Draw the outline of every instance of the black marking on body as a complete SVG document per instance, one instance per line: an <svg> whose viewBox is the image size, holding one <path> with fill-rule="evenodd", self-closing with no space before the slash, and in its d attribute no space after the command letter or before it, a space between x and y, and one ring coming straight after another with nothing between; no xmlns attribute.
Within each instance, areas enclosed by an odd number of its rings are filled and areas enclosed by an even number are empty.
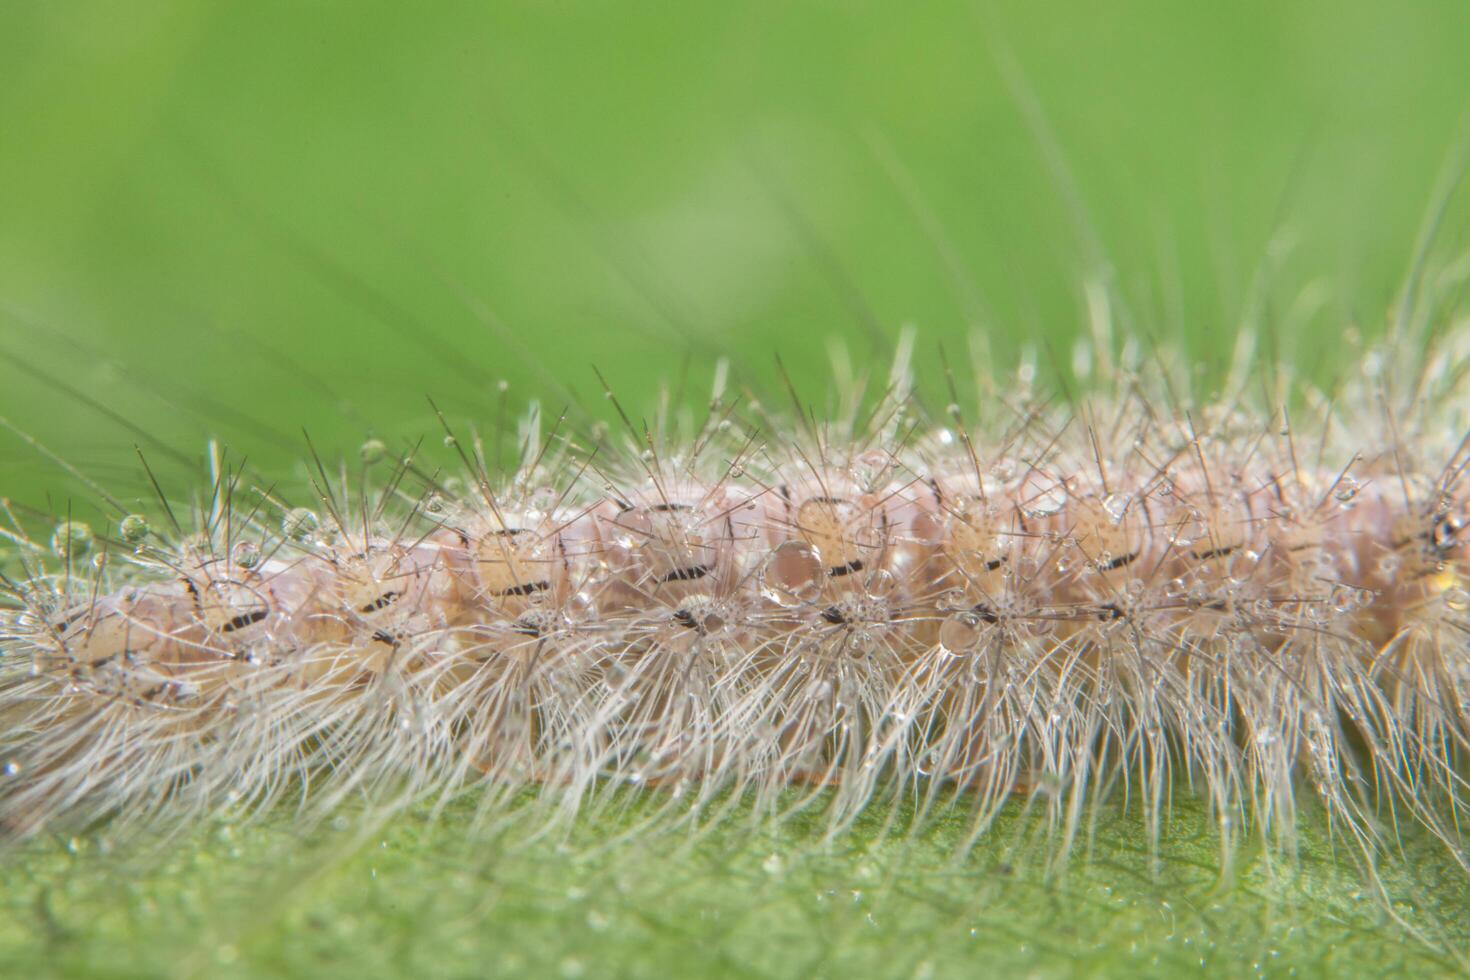
<svg viewBox="0 0 1470 980"><path fill-rule="evenodd" d="M865 566L863 559L855 559L842 565L836 566L828 569L828 575L835 578L861 571Z"/></svg>
<svg viewBox="0 0 1470 980"><path fill-rule="evenodd" d="M256 609L249 612L237 615L220 627L222 633L234 632L259 622L268 617L269 613L268 609Z"/></svg>
<svg viewBox="0 0 1470 980"><path fill-rule="evenodd" d="M1223 546L1203 551L1191 552L1192 557L1199 561L1208 560L1219 557L1226 557L1237 551L1237 546Z"/></svg>
<svg viewBox="0 0 1470 980"><path fill-rule="evenodd" d="M833 605L826 608L822 611L821 615L824 620L835 625L841 625L847 623L848 621L843 611L837 606Z"/></svg>
<svg viewBox="0 0 1470 980"><path fill-rule="evenodd" d="M390 590L385 592L359 609L360 612L365 614L380 611L393 603L402 593Z"/></svg>
<svg viewBox="0 0 1470 980"><path fill-rule="evenodd" d="M660 584L675 581L689 581L703 578L711 572L711 566L707 564L700 564L674 570L657 579Z"/></svg>
<svg viewBox="0 0 1470 980"><path fill-rule="evenodd" d="M139 695L139 699L154 704L166 695L169 702L177 702L185 697L185 690L179 682L173 681L164 681L142 691Z"/></svg>
<svg viewBox="0 0 1470 980"><path fill-rule="evenodd" d="M1000 616L992 606L985 602L981 602L974 605L971 611L979 617L981 621L991 625L994 625L1000 622Z"/></svg>
<svg viewBox="0 0 1470 980"><path fill-rule="evenodd" d="M90 610L81 610L64 618L52 627L55 632L59 637L87 616Z"/></svg>
<svg viewBox="0 0 1470 980"><path fill-rule="evenodd" d="M1097 565L1098 571L1109 571L1124 567L1135 561L1139 557L1139 552L1133 551Z"/></svg>
<svg viewBox="0 0 1470 980"><path fill-rule="evenodd" d="M530 595L542 591L549 590L551 583L547 580L540 580L532 582L521 583L493 593L495 595L503 597Z"/></svg>

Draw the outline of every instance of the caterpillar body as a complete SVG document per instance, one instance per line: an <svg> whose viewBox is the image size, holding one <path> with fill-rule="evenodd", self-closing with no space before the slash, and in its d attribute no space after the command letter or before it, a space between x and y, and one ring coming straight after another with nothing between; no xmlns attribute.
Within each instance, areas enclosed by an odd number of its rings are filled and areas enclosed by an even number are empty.
<svg viewBox="0 0 1470 980"><path fill-rule="evenodd" d="M387 801L479 791L489 811L526 789L568 814L635 784L686 814L721 798L753 799L766 809L819 800L836 828L871 806L965 807L977 835L1016 793L1038 800L1070 841L1093 799L1136 792L1154 826L1175 783L1186 781L1217 815L1225 848L1249 832L1289 847L1302 791L1319 798L1337 833L1371 857L1405 816L1428 828L1460 860L1470 702L1470 497L1466 368L1470 334L1450 332L1410 369L1385 374L1379 354L1332 398L1305 389L1289 422L1269 384L1259 399L1237 378L1215 403L1185 409L1180 380L1128 348L1082 404L1037 398L1026 375L995 393L983 425L955 406L929 415L913 395L905 345L884 398L869 414L849 392L830 424L787 423L717 392L704 424L633 429L627 441L539 433L536 413L525 423L520 465L496 478L479 439L445 438L465 464L463 476L442 479L371 442L361 468L316 469L313 507L291 507L216 460L213 485L187 530L165 499L156 516L121 512L115 532L98 536L77 520L60 523L47 550L11 518L25 573L4 579L9 608L0 627L0 824L12 836L109 817L139 825L291 800L319 815L351 795Z"/></svg>

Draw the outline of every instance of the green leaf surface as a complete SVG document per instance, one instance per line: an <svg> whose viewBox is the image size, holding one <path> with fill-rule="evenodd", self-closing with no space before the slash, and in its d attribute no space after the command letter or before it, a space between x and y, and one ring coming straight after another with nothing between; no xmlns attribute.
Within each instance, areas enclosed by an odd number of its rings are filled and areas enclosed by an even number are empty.
<svg viewBox="0 0 1470 980"><path fill-rule="evenodd" d="M830 842L818 812L755 831L736 814L693 836L667 835L609 843L647 813L649 798L631 808L580 819L567 835L533 837L524 821L491 836L472 825L469 806L371 820L367 812L345 812L330 826L304 831L283 814L252 824L212 823L180 838L120 850L102 834L39 844L3 869L0 968L12 976L622 976L719 975L759 977L1168 975L1205 969L1217 975L1385 976L1443 974L1456 966L1447 951L1465 946L1467 883L1425 842L1407 844L1407 861L1383 864L1387 901L1365 887L1350 861L1309 824L1293 860L1247 849L1222 879L1218 837L1192 801L1173 807L1156 859L1140 840L1140 820L1103 807L1091 838L1065 867L1054 866L1055 845L1014 807L972 852L955 852L968 826L956 811L918 834L882 834L876 816Z"/></svg>

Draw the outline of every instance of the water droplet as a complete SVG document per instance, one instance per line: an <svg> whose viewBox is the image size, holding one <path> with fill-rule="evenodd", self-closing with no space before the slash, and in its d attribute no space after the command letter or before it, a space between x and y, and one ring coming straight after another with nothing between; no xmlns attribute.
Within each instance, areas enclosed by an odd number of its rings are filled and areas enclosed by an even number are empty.
<svg viewBox="0 0 1470 980"><path fill-rule="evenodd" d="M261 557L260 549L254 541L241 541L233 549L234 562L241 568L248 570L254 568L259 564Z"/></svg>
<svg viewBox="0 0 1470 980"><path fill-rule="evenodd" d="M886 452L879 450L871 450L858 455L853 462L851 469L854 480L865 492L874 493L882 486L892 462L892 457Z"/></svg>
<svg viewBox="0 0 1470 980"><path fill-rule="evenodd" d="M596 617L597 609L595 597L589 592L581 591L574 594L567 599L566 610L569 617L575 620L588 620Z"/></svg>
<svg viewBox="0 0 1470 980"><path fill-rule="evenodd" d="M1025 514L1030 517L1038 519L1049 517L1056 514L1062 510L1066 502L1066 495L1063 487L1057 485L1034 494L1024 502L1023 507Z"/></svg>
<svg viewBox="0 0 1470 980"><path fill-rule="evenodd" d="M1109 515L1115 524L1121 522L1131 502L1131 495L1115 492L1107 495L1102 501L1102 507Z"/></svg>
<svg viewBox="0 0 1470 980"><path fill-rule="evenodd" d="M299 507L289 510L282 519L281 526L282 533L291 540L300 542L305 540L315 533L320 525L319 519L313 510Z"/></svg>
<svg viewBox="0 0 1470 980"><path fill-rule="evenodd" d="M864 584L865 594L871 598L880 599L890 596L894 591L897 585L897 579L894 574L884 569L878 569L868 576Z"/></svg>
<svg viewBox="0 0 1470 980"><path fill-rule="evenodd" d="M93 533L88 524L77 521L64 521L57 525L51 539L51 549L60 558L73 558L86 555L91 549L93 541Z"/></svg>
<svg viewBox="0 0 1470 980"><path fill-rule="evenodd" d="M385 457L387 450L385 443L378 439L368 439L360 446L360 456L363 462L370 465L380 461Z"/></svg>
<svg viewBox="0 0 1470 980"><path fill-rule="evenodd" d="M966 608L969 604L966 599L965 592L959 588L949 588L938 593L934 598L935 607L942 612L949 612L956 611Z"/></svg>
<svg viewBox="0 0 1470 980"><path fill-rule="evenodd" d="M139 514L129 514L120 521L118 527L119 534L126 543L136 545L140 543L148 536L150 529L146 518Z"/></svg>
<svg viewBox="0 0 1470 980"><path fill-rule="evenodd" d="M820 594L826 578L826 570L817 549L804 541L790 540L779 545L768 557L763 573L763 583L766 596L779 605L789 608L811 602Z"/></svg>
<svg viewBox="0 0 1470 980"><path fill-rule="evenodd" d="M982 631L982 618L973 612L960 612L947 617L941 625L939 631L939 642L946 651L953 653L964 653L974 648L979 642Z"/></svg>

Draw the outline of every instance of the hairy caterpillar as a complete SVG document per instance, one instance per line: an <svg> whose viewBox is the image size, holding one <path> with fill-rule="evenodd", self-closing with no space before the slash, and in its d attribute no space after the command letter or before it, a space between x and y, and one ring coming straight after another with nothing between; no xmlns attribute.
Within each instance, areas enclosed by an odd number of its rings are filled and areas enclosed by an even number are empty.
<svg viewBox="0 0 1470 980"><path fill-rule="evenodd" d="M356 794L383 802L478 791L489 812L523 788L570 814L633 784L664 795L675 815L733 796L779 810L794 786L839 828L865 809L905 800L965 808L977 836L1015 793L1039 801L1069 842L1094 801L1115 792L1137 793L1154 827L1173 784L1185 780L1216 814L1227 850L1247 832L1289 846L1300 793L1317 795L1337 834L1371 857L1406 816L1429 830L1463 863L1460 823L1470 696L1469 333L1449 331L1411 363L1389 364L1377 349L1332 397L1279 380L1255 386L1247 357L1219 400L1194 403L1182 378L1127 343L1116 360L1099 344L1097 389L1076 405L1036 395L1029 367L1007 382L982 377L980 418L955 405L928 414L913 395L907 338L878 405L867 411L855 385L828 422L792 421L725 393L723 370L702 424L627 425L627 438L542 432L536 410L521 424L519 465L496 477L481 438L444 434L463 471L445 478L374 440L334 474L316 461L312 507L294 506L213 454L213 483L189 520L160 490L157 515L119 511L107 535L68 518L44 544L9 515L24 574L6 577L0 688L0 823L11 837L103 817L141 825L296 798L318 815Z"/></svg>

